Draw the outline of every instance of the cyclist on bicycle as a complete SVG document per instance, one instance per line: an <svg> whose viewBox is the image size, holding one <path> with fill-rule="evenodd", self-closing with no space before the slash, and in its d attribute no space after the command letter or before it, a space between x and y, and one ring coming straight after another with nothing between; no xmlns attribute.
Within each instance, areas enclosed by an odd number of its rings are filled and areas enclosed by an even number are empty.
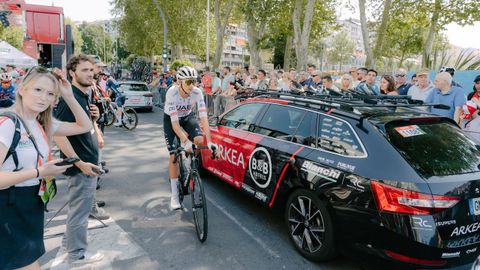
<svg viewBox="0 0 480 270"><path fill-rule="evenodd" d="M167 91L165 103L164 116L164 131L167 147L170 153L169 166L169 174L172 194L170 204L170 208L173 210L181 208L178 191L178 178L180 174L178 163L174 165L174 155L173 151L177 149L177 141L181 142L181 144L186 151L192 151L193 143L198 146L203 145L203 134L195 115L191 110L196 103L199 114L200 123L206 136L208 148L212 151L217 148L212 142L209 127L206 107L202 92L199 88L195 87L196 80L198 75L196 70L191 67L185 66L180 68L177 74L178 84L174 85ZM189 139L193 139L193 142Z"/></svg>
<svg viewBox="0 0 480 270"><path fill-rule="evenodd" d="M115 126L120 126L122 125L121 118L123 111L123 105L125 104L126 98L124 94L118 89L119 85L113 77L107 72L103 72L105 73L103 74L107 76L107 83L106 81L107 89L108 89L112 91L110 95L110 96L114 97L115 104L117 105L116 111L115 113L116 117L116 121Z"/></svg>

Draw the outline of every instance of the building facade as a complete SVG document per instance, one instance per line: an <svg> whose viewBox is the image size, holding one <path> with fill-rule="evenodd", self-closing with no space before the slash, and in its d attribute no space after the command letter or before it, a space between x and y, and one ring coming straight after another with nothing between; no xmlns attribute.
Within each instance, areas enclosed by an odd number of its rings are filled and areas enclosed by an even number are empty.
<svg viewBox="0 0 480 270"><path fill-rule="evenodd" d="M221 66L242 67L249 63L249 53L247 47L247 34L245 25L239 25L231 24L227 26L225 32L225 39L223 52L221 62Z"/></svg>

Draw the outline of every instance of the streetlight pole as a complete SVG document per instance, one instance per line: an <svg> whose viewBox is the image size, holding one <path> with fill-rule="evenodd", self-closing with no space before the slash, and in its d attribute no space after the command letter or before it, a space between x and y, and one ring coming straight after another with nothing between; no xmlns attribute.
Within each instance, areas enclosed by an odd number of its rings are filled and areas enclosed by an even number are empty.
<svg viewBox="0 0 480 270"><path fill-rule="evenodd" d="M104 43L103 46L104 44L103 48L104 46L103 50L105 64L107 62L106 51L106 36L105 25L104 27L103 38Z"/></svg>
<svg viewBox="0 0 480 270"><path fill-rule="evenodd" d="M207 25L206 50L206 66L210 67L209 66L209 62L210 44L209 46L210 42L209 36L210 28L210 0L207 0Z"/></svg>
<svg viewBox="0 0 480 270"><path fill-rule="evenodd" d="M163 32L164 36L163 45L163 52L162 52L164 71L166 74L167 70L167 29L167 25L164 12L163 11L157 1L158 0L153 0L153 2L155 5L162 18L163 24Z"/></svg>

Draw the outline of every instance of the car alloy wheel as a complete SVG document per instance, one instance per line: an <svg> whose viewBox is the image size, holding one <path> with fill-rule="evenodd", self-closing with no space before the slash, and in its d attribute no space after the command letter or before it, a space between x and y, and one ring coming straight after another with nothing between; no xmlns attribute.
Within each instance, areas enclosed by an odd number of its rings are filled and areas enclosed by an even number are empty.
<svg viewBox="0 0 480 270"><path fill-rule="evenodd" d="M289 232L289 237L297 249L302 255L312 260L321 261L333 258L335 254L335 247L332 222L329 214L323 202L312 192L305 190L296 190L290 197L287 203L285 217Z"/></svg>

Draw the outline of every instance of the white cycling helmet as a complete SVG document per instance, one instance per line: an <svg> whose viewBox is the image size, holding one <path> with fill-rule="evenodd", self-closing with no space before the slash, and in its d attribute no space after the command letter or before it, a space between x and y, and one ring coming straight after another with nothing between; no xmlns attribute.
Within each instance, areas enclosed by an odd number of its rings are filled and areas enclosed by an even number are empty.
<svg viewBox="0 0 480 270"><path fill-rule="evenodd" d="M0 81L11 81L12 79L11 75L8 73L1 73L0 76Z"/></svg>
<svg viewBox="0 0 480 270"><path fill-rule="evenodd" d="M177 79L181 80L192 79L197 79L198 75L197 71L193 68L188 66L184 66L180 68L177 73Z"/></svg>

